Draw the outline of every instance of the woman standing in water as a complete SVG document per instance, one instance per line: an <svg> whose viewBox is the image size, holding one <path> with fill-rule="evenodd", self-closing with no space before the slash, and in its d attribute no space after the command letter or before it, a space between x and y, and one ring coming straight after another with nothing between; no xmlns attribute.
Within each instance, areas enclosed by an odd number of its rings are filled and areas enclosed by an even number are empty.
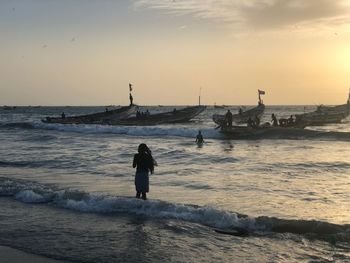
<svg viewBox="0 0 350 263"><path fill-rule="evenodd" d="M147 145L143 143L139 145L138 149L138 153L134 155L133 166L134 169L136 167L135 183L136 191L136 198L140 198L142 193L142 199L145 200L147 199L146 194L149 190L149 173L150 171L152 175L154 171L154 160L151 154L151 152Z"/></svg>

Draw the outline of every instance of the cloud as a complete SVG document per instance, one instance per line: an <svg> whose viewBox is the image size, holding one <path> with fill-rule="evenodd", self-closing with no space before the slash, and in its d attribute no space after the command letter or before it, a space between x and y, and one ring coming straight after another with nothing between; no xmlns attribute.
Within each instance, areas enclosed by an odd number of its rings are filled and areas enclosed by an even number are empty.
<svg viewBox="0 0 350 263"><path fill-rule="evenodd" d="M249 27L253 27L254 29L267 30L283 28L297 24L320 25L329 27L342 25L350 23L350 0L255 0L162 0L135 0L135 6L138 8L149 8L159 10L176 16L183 15L190 15L198 19L205 19L227 23L238 26Z"/></svg>

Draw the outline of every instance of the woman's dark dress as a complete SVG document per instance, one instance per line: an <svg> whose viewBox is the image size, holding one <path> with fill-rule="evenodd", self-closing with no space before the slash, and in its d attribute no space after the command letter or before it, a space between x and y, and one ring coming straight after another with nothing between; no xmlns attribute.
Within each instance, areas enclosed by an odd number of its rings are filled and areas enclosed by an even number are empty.
<svg viewBox="0 0 350 263"><path fill-rule="evenodd" d="M136 191L142 193L150 192L149 191L149 172L153 173L154 169L153 159L150 154L144 153L137 153L139 154L135 154L133 162L133 167L136 167L135 183Z"/></svg>

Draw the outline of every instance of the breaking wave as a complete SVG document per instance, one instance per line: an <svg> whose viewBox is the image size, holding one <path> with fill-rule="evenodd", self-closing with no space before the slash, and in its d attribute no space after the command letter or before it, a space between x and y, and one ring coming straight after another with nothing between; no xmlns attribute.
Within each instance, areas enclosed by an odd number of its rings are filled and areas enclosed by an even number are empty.
<svg viewBox="0 0 350 263"><path fill-rule="evenodd" d="M6 178L0 178L0 196L9 196L14 198L19 201L26 203L49 203L59 207L81 212L108 214L125 213L153 218L169 219L173 219L196 223L215 228L217 232L225 234L241 235L243 233L249 235L262 235L272 233L287 233L300 234L312 238L324 240L331 242L350 242L350 225L341 225L313 220L289 220L264 216L255 218L229 211L222 210L209 206L201 206L171 203L159 200L155 200L143 201L135 198L111 196L100 194L93 194L71 189L62 190L32 182L17 180Z"/></svg>
<svg viewBox="0 0 350 263"><path fill-rule="evenodd" d="M37 128L50 129L69 132L85 133L90 134L97 134L101 133L108 134L117 134L135 136L169 136L190 137L194 137L198 134L198 129L196 128L180 127L171 125L153 126L121 126L99 125L78 125L70 124L66 125L60 124L36 124L35 127ZM211 128L200 129L206 138L218 138L222 137L219 132Z"/></svg>
<svg viewBox="0 0 350 263"><path fill-rule="evenodd" d="M52 124L38 123L20 122L15 123L6 123L0 124L0 128L11 129L36 129L55 130L65 132L70 132L88 134L114 134L134 136L167 136L190 137L192 138L196 136L198 132L198 128L180 127L171 125L151 126L116 126L106 125L84 124ZM222 136L218 131L212 128L206 128L201 130L203 134L206 138L221 138Z"/></svg>
<svg viewBox="0 0 350 263"><path fill-rule="evenodd" d="M350 132L328 131L322 131L306 129L262 129L252 134L241 134L237 135L233 134L221 134L219 130L215 130L214 127L202 128L189 127L169 125L151 126L118 126L106 125L84 124L49 124L37 122L17 122L15 123L0 123L0 129L35 129L54 130L64 132L70 132L86 134L113 134L133 136L162 136L195 137L200 129L205 138L218 139L226 138L231 139L256 140L257 139L278 139L301 140L307 139L316 140L329 140L350 141Z"/></svg>

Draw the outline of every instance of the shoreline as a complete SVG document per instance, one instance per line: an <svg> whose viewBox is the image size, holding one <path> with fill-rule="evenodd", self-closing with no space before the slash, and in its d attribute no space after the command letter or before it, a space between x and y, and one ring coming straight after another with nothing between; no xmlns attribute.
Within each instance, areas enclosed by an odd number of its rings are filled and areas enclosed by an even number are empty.
<svg viewBox="0 0 350 263"><path fill-rule="evenodd" d="M0 252L1 262L4 263L14 263L12 262L21 263L69 263L69 261L65 261L53 259L50 258L45 256L33 254L31 253L25 252L21 250L6 246L4 246L0 245Z"/></svg>

